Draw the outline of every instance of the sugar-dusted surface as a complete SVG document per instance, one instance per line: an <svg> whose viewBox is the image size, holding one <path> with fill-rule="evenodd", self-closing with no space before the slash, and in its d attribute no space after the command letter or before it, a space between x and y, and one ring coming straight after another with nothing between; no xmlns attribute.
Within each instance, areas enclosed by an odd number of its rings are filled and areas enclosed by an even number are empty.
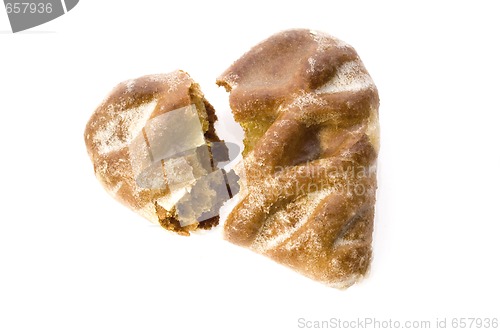
<svg viewBox="0 0 500 332"><path fill-rule="evenodd" d="M367 72L360 60L358 59L352 61L343 63L337 70L335 76L323 86L317 90L317 93L353 92L355 92L370 88L375 88L373 81Z"/></svg>
<svg viewBox="0 0 500 332"><path fill-rule="evenodd" d="M364 276L370 264L376 181L375 168L378 149L378 96L376 87L357 54L351 46L322 32L303 30L291 30L276 34L253 48L233 64L217 81L230 92L231 107L236 119L245 129L246 139L245 172L242 183L244 193L225 223L225 237L233 243L250 248L329 286L343 288L350 286Z"/></svg>
<svg viewBox="0 0 500 332"><path fill-rule="evenodd" d="M159 223L166 228L188 236L190 231L197 228L199 223L196 215L205 211L196 211L190 216L184 216L182 226L177 218L178 205L199 179L211 171L209 145L211 141L220 142L214 130L213 123L216 119L211 106L204 98L198 86L185 72L175 71L171 73L145 76L120 83L96 110L88 122L85 132L85 139L88 152L93 163L96 176L113 197L152 222ZM217 213L210 217L204 228L209 228L218 223Z"/></svg>
<svg viewBox="0 0 500 332"><path fill-rule="evenodd" d="M100 124L94 136L94 141L97 147L99 154L103 155L112 152L120 150L128 146L132 141L139 134L150 118L157 105L157 100L153 100L149 102L132 108L127 108L123 105L110 104L107 108L108 113L110 117L110 121L106 122Z"/></svg>

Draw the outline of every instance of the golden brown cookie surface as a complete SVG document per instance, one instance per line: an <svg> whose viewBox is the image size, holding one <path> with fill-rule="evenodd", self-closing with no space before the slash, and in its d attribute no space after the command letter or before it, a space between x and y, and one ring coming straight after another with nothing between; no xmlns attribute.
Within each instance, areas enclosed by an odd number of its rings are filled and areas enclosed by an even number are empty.
<svg viewBox="0 0 500 332"><path fill-rule="evenodd" d="M218 213L197 222L199 211L186 210L184 224L178 207L189 207L187 203L182 206L182 198L187 201L185 187L192 187L198 179L213 172L209 147L214 142L220 142L214 128L214 123L217 119L213 107L206 101L197 84L184 71L176 71L168 74L150 75L120 83L94 112L87 124L84 135L88 153L94 165L95 174L107 191L118 200L152 222L159 222L164 228L189 236L189 231L198 228L210 228L218 224Z"/></svg>
<svg viewBox="0 0 500 332"><path fill-rule="evenodd" d="M242 126L245 132L244 168L246 172L245 193L226 221L224 228L226 238L233 243L250 248L300 272L309 277L336 287L349 287L366 273L370 263L376 184L376 162L378 150L378 95L376 87L354 49L337 39L322 33L306 30L291 30L279 33L257 45L239 59L218 78L217 83L230 92L230 105L235 118Z"/></svg>

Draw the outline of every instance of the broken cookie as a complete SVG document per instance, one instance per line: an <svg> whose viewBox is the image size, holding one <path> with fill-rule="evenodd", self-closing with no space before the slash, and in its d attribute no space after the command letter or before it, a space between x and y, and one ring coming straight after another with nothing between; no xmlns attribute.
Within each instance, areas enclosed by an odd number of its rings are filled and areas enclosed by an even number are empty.
<svg viewBox="0 0 500 332"><path fill-rule="evenodd" d="M376 163L379 143L378 128L378 111L379 101L377 89L356 52L351 46L327 34L308 30L290 30L276 34L253 48L239 59L218 78L217 83L230 93L230 105L235 119L243 127L245 134L244 167L245 173L240 200L224 224L225 238L231 242L258 252L311 278L335 287L344 288L353 284L366 274L370 264L376 185Z"/></svg>
<svg viewBox="0 0 500 332"><path fill-rule="evenodd" d="M228 159L227 148L215 132L214 123L217 119L213 108L203 95L198 85L184 71L176 71L168 74L146 76L119 84L96 110L88 122L84 135L88 153L93 163L95 174L107 191L118 200L152 222L157 222L165 228L183 235L200 228L207 229L219 224L218 210L238 189L234 172L227 173L217 167L218 163Z"/></svg>

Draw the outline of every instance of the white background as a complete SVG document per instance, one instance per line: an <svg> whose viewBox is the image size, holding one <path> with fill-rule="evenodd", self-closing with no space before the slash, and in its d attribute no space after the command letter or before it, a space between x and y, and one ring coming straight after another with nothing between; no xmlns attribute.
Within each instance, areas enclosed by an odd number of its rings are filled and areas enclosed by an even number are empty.
<svg viewBox="0 0 500 332"><path fill-rule="evenodd" d="M500 187L499 122L499 21L494 1L445 2L267 1L263 2L171 1L81 1L71 12L53 21L20 34L11 34L5 10L0 10L0 301L0 331L290 331L299 330L298 319L315 320L373 318L380 320L434 320L454 317L500 318L499 225ZM219 231L186 239L152 225L111 199L98 184L85 150L83 132L87 119L106 94L119 82L142 75L184 69L196 79L219 113L219 129L227 140L238 136L228 107L227 94L215 86L215 78L250 47L279 30L302 27L323 30L355 46L378 87L381 99L380 118L382 131L373 264L368 279L345 291L327 288L251 252L222 241Z"/></svg>

